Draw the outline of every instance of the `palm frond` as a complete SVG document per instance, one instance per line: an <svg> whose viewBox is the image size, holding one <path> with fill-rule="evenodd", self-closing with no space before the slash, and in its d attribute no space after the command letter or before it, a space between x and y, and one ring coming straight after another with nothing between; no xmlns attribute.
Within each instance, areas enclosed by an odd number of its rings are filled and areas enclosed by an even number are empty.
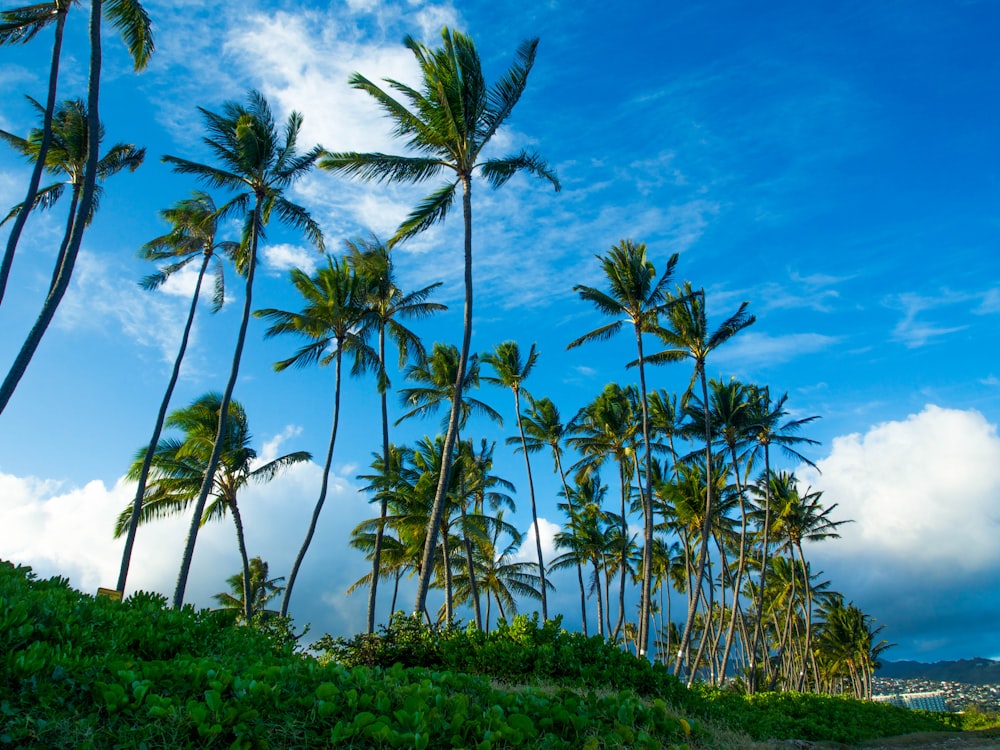
<svg viewBox="0 0 1000 750"><path fill-rule="evenodd" d="M148 15L138 0L104 0L103 7L104 13L114 28L118 30L130 53L136 70L143 70L147 65L154 51L154 43L152 33L152 24Z"/></svg>

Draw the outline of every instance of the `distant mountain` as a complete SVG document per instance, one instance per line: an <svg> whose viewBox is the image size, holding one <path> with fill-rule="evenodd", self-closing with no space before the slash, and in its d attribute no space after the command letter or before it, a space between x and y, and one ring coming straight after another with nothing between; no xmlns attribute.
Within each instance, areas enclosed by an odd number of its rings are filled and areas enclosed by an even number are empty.
<svg viewBox="0 0 1000 750"><path fill-rule="evenodd" d="M969 660L945 661L926 663L911 661L883 661L881 668L876 671L877 677L904 679L925 679L933 681L952 682L981 685L990 684L1000 684L1000 662L978 657Z"/></svg>

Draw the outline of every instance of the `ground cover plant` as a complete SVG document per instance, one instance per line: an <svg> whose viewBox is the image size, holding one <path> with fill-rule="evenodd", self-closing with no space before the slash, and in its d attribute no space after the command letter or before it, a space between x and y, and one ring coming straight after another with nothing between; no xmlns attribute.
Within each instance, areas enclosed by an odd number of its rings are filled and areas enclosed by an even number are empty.
<svg viewBox="0 0 1000 750"><path fill-rule="evenodd" d="M454 627L434 630L411 618L397 617L377 634L348 640L319 639L320 656L301 651L280 620L261 627L237 626L233 613L167 608L164 596L139 592L120 602L79 593L64 578L38 579L29 568L0 561L0 747L148 748L153 747L267 748L272 747L638 748L733 747L754 739L797 737L856 742L868 737L954 728L946 717L856 701L790 694L745 696L717 691L689 691L662 669L600 640L562 631L557 624L521 617L489 633Z"/></svg>

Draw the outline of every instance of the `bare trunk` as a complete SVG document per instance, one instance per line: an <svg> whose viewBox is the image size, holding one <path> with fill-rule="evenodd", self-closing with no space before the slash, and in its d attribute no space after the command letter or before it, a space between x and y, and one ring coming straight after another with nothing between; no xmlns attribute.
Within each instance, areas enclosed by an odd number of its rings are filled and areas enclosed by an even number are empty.
<svg viewBox="0 0 1000 750"><path fill-rule="evenodd" d="M117 588L120 593L124 593L133 548L152 459L159 441L174 388L179 377L182 362L185 354L194 320L201 286L212 255L206 253L196 281L196 285L183 332L178 352L167 387L160 405L151 439L144 457L133 504L133 508L125 543Z"/></svg>
<svg viewBox="0 0 1000 750"><path fill-rule="evenodd" d="M374 630L377 588L380 574L381 556L387 512L387 500L384 495L380 501L380 512L373 552L372 574L368 600L367 623L367 633L372 634ZM383 469L384 481L388 483L390 467L389 442L386 387L383 380L380 390L380 401L382 424ZM385 369L385 324L380 322L379 331L379 358L380 366ZM383 493L389 488L383 486Z"/></svg>
<svg viewBox="0 0 1000 750"><path fill-rule="evenodd" d="M535 494L531 469L520 410L519 388L515 387L514 392L517 422L526 468L531 506L540 581L542 616L543 621L548 621L547 598L547 587L542 549Z"/></svg>
<svg viewBox="0 0 1000 750"><path fill-rule="evenodd" d="M342 341L338 340L335 364L335 377L336 381L333 423L329 445L324 465L320 493L313 512L306 536L296 558L289 576L280 611L282 617L287 616L291 593L305 555L311 543L327 495L330 473L338 429L340 409L342 353Z"/></svg>
<svg viewBox="0 0 1000 750"><path fill-rule="evenodd" d="M426 612L426 600L432 572L434 554L437 544L437 534L444 511L454 448L457 439L462 403L462 385L464 381L471 345L473 298L472 259L472 230L471 181L468 175L463 175L463 210L465 234L464 252L465 268L465 298L463 322L463 339L455 386L455 392L443 448L441 470L428 524L414 609L414 613Z"/></svg>
<svg viewBox="0 0 1000 750"><path fill-rule="evenodd" d="M645 657L648 651L652 572L652 554L654 531L654 522L652 500L652 460L650 444L649 423L642 341L640 328L636 324L635 329L638 354L638 364L640 380L642 425L645 456L645 483L639 476L639 487L641 496L644 525L643 566L643 577L641 587L640 612L638 635L638 655Z"/></svg>

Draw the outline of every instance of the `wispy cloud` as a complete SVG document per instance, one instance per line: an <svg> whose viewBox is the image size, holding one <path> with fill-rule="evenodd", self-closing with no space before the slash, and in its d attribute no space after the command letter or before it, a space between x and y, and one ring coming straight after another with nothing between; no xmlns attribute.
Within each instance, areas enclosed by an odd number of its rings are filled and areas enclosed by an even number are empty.
<svg viewBox="0 0 1000 750"><path fill-rule="evenodd" d="M838 344L842 338L818 333L803 333L774 336L749 330L741 333L716 350L709 361L709 367L721 365L748 367L770 366L784 363L799 357L825 350Z"/></svg>
<svg viewBox="0 0 1000 750"><path fill-rule="evenodd" d="M907 348L915 348L923 346L931 341L968 328L967 324L957 325L947 325L925 321L918 317L924 312L967 302L974 297L970 294L943 290L938 296L926 296L914 293L903 293L886 298L883 304L892 309L902 310L904 316L893 329L893 337L904 344Z"/></svg>

